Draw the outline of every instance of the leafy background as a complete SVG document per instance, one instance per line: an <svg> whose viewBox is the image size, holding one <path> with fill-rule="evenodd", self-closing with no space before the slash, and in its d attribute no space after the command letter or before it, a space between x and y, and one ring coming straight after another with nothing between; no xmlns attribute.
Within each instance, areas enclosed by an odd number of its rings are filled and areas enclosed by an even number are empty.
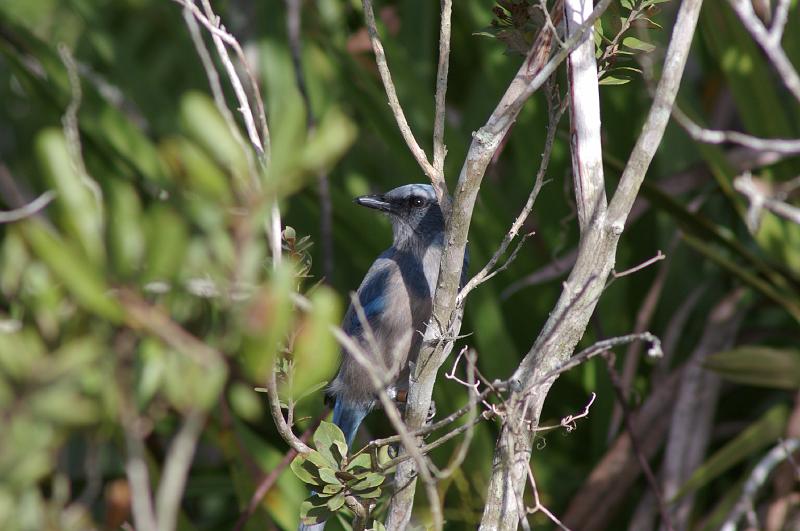
<svg viewBox="0 0 800 531"><path fill-rule="evenodd" d="M259 217L242 184L245 160L210 100L206 78L177 5L163 0L6 0L0 6L0 158L13 175L0 185L4 209L15 207L15 189L29 199L50 188L60 195L42 216L0 227L0 526L4 529L84 529L93 524L116 529L124 520L131 499L124 472L123 410L134 407L149 427L146 445L152 475L157 476L170 438L189 407L207 408L209 416L188 482L179 525L180 529L229 529L251 497L256 481L279 463L288 449L276 432L259 388L275 355L294 378L283 383L284 400L297 399L298 432L324 411L318 384L335 372L337 352L325 326L339 320L350 292L391 237L387 221L352 204L353 196L424 180L397 131L377 77L358 1L316 0L303 3L303 69L319 130L309 135L287 43L283 2L215 2L228 28L244 43L263 90L273 141L274 169L265 184L279 190L284 220L297 234L285 244L300 265L271 272L263 236L238 234L237 208L248 204ZM725 377L706 461L685 488L697 494L694 523L711 526L735 498L755 461L786 432L800 382L800 353L797 348L800 295L800 228L768 215L754 236L745 228L745 201L730 190L736 171L723 147L698 145L672 124L647 176L642 215L631 222L618 250L618 271L637 264L664 250L669 260L612 283L582 344L632 331L647 292L662 269L666 279L648 330L673 337L667 361L640 363L633 382L632 405L644 404L671 370L681 365L698 345L711 310L736 287L743 287L741 325L729 339L736 351L715 353L708 365ZM474 292L466 306L465 329L488 378L507 378L528 349L557 296L565 271L532 285L523 280L576 248L566 120L562 125L547 179L526 229L537 232L507 270ZM698 121L767 137L800 137L800 112L724 2L706 2L679 101ZM608 372L600 359L562 376L551 391L543 417L548 425L581 410L593 391L599 396L577 431L544 433L532 460L543 502L558 515L577 514L575 504L589 508L608 494L585 482L620 432ZM492 24L492 2L464 0L454 6L447 131L447 173L454 182L472 132L484 122L520 62L501 40L478 35ZM547 112L539 95L525 106L500 156L487 173L469 234L473 268L489 258L530 191L543 146ZM401 101L423 147L430 145L438 28L437 2L403 0L379 4L380 28ZM651 103L642 77L634 74L628 84L602 87L603 135L610 191ZM487 421L478 428L467 459L451 480L442 483L448 529L473 528L480 517L497 427ZM148 329L131 329L116 295L123 288L164 309L174 321L223 355L205 366ZM294 529L306 488L287 468L248 524L248 529ZM101 190L99 202L75 169L61 123L73 93L57 48L62 42L79 64L83 94L78 115L84 163ZM602 528L626 528L645 488L642 478L613 482L615 494L592 524ZM320 213L316 178L322 172L329 176L333 209L334 273L322 287ZM676 6L666 2L650 17L665 28L640 29L658 63ZM434 395L439 412L451 411L466 402L464 389L442 378ZM795 65L800 64L800 18L794 1L783 44ZM758 169L758 176L775 183L800 174L796 159ZM288 294L299 286L313 298L309 315L295 314ZM361 439L392 433L379 413L371 415ZM623 1L602 18L604 32L612 32L631 4ZM273 346L288 334L295 339L291 364ZM236 277L250 287L245 301L231 296ZM436 450L435 460L446 463L453 446ZM426 501L421 496L416 512L424 523ZM591 528L574 515L573 528ZM660 441L652 464L658 469Z"/></svg>

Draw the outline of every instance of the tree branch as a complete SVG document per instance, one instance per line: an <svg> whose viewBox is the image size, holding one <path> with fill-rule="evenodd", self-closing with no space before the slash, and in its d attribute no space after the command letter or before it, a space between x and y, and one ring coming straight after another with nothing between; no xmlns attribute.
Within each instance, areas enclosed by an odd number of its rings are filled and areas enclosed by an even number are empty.
<svg viewBox="0 0 800 531"><path fill-rule="evenodd" d="M460 280L469 227L478 191L486 169L502 140L507 133L525 102L549 77L577 44L583 32L587 31L609 4L611 0L601 0L576 36L572 36L548 62L552 49L552 34L548 31L540 31L522 65L484 126L475 132L455 190L453 205L448 219L444 248L433 306L432 318L425 332L425 340L411 376L405 420L411 430L421 427L425 421L437 372L452 348L452 339L460 327L460 316L455 304ZM413 462L398 465L396 476L398 484L409 486L396 492L391 501L386 526L392 529L401 529L406 527L410 518L415 488L415 472ZM562 4L559 0L554 8L553 18L555 23L562 19Z"/></svg>
<svg viewBox="0 0 800 531"><path fill-rule="evenodd" d="M570 98L571 154L579 227L583 233L592 221L605 214L607 204L603 171L602 148L600 134L601 117L600 112L598 77L593 32L585 32L580 43L567 59ZM592 0L565 0L565 21L567 35L572 35L588 17L592 10Z"/></svg>
<svg viewBox="0 0 800 531"><path fill-rule="evenodd" d="M577 260L553 312L514 376L519 392L514 392L509 400L515 418L527 418L535 426L553 379L532 387L531 383L565 361L585 331L614 262L617 243L647 170L664 133L678 89L696 26L702 0L684 0L681 5L666 56L662 77L657 87L654 102L605 216L595 211L592 223L584 224ZM519 497L525 485L523 465L529 461L532 443L530 433L518 429L510 422L505 422L497 444L492 474L481 529L515 529L519 520L518 508L513 500Z"/></svg>
<svg viewBox="0 0 800 531"><path fill-rule="evenodd" d="M782 47L780 41L783 30L782 22L776 18L779 25L774 26L774 32L769 32L755 13L751 0L727 0L745 27L764 52L778 73L784 84L796 99L800 102L800 77Z"/></svg>
<svg viewBox="0 0 800 531"><path fill-rule="evenodd" d="M385 91L389 99L389 104L402 136L415 159L425 174L431 181L438 192L447 187L443 184L438 182L440 177L433 165L429 162L427 156L416 140L410 127L400 104L387 62L384 50L378 33L372 4L372 0L362 0L367 27L377 66ZM439 75L442 75L441 57ZM444 70L445 78L444 82L446 85L446 64ZM444 94L442 94L442 106L443 104ZM449 43L447 49L449 54Z"/></svg>

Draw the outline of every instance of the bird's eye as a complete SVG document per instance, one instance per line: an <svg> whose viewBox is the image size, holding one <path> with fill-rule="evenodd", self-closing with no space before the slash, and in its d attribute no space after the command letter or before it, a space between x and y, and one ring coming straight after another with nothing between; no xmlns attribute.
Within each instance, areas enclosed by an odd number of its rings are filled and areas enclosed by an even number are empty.
<svg viewBox="0 0 800 531"><path fill-rule="evenodd" d="M423 206L424 202L423 198L417 197L411 197L409 203L410 201L411 206L415 207L419 207Z"/></svg>

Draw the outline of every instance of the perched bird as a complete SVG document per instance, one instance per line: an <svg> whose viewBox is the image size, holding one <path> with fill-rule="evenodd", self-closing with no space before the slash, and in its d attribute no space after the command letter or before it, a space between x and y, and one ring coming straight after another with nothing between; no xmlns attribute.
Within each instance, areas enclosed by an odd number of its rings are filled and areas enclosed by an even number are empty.
<svg viewBox="0 0 800 531"><path fill-rule="evenodd" d="M393 244L377 258L364 277L356 296L369 327L364 327L355 307L351 304L344 317L342 328L368 355L370 364L381 374L390 394L398 395L407 388L409 362L415 361L421 347L425 325L431 316L432 298L436 287L444 241L445 221L432 186L425 184L411 184L396 188L384 194L361 196L354 200L359 205L378 210L389 216L393 231ZM334 402L333 422L341 428L350 447L363 420L376 404L376 395L370 373L344 348L339 372L327 390L328 398ZM300 526L300 530L319 530L325 527L322 523L311 526ZM465 254L462 282L466 273L467 258Z"/></svg>

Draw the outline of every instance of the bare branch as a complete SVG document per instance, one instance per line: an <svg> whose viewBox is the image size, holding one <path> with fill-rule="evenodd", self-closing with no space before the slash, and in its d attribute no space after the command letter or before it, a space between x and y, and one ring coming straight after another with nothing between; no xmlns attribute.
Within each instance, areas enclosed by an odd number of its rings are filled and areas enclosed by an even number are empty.
<svg viewBox="0 0 800 531"><path fill-rule="evenodd" d="M777 197L769 195L770 190L768 184L752 178L751 172L747 172L733 180L733 185L736 190L746 196L750 204L747 217L747 222L749 230L754 233L758 230L764 209L768 210L781 217L800 225L800 209L780 200L787 194L778 192Z"/></svg>
<svg viewBox="0 0 800 531"><path fill-rule="evenodd" d="M764 138L756 137L735 131L722 131L707 129L702 127L688 117L679 107L675 106L672 112L673 117L676 121L693 139L703 143L714 144L733 143L756 150L779 153L786 155L793 155L800 154L800 139Z"/></svg>
<svg viewBox="0 0 800 531"><path fill-rule="evenodd" d="M779 443L774 447L756 464L744 486L742 494L721 528L721 531L735 531L738 526L738 522L745 512L753 510L755 496L761 486L765 483L771 472L776 466L791 456L793 452L800 448L800 439L790 439Z"/></svg>
<svg viewBox="0 0 800 531"><path fill-rule="evenodd" d="M667 257L659 249L656 255L649 259L638 265L618 273L612 268L612 274L613 278L620 278L632 274L648 267L653 264L665 259Z"/></svg>
<svg viewBox="0 0 800 531"><path fill-rule="evenodd" d="M689 0L681 4L662 70L662 76L658 83L650 111L621 177L619 185L609 206L609 220L612 230L622 232L626 219L650 164L663 136L664 131L672 113L672 109L680 84L697 22L702 0Z"/></svg>
<svg viewBox="0 0 800 531"><path fill-rule="evenodd" d="M460 315L456 303L469 227L478 191L487 166L528 98L545 82L576 45L583 32L587 31L609 4L611 0L602 0L576 36L571 37L559 51L548 61L552 48L552 34L548 31L540 32L520 68L485 125L475 133L459 177L448 222L444 248L433 306L433 317L426 330L424 344L412 374L405 421L412 430L421 427L425 421L437 372L451 349L452 342L445 339L455 336L460 325ZM410 486L395 493L390 504L387 528L401 529L406 527L410 517L414 494L415 471L412 461L398 467L396 475L400 483ZM563 18L562 3L558 0L553 11L554 22Z"/></svg>
<svg viewBox="0 0 800 531"><path fill-rule="evenodd" d="M782 29L773 33L769 32L753 10L753 6L751 0L727 0L739 17L742 23L762 49L778 73L784 84L796 99L800 102L800 77L780 44L780 37L782 33ZM782 28L783 21L777 20L782 26L774 26L775 29Z"/></svg>
<svg viewBox="0 0 800 531"><path fill-rule="evenodd" d="M512 408L536 423L553 378L533 387L529 385L564 362L584 333L612 267L618 240L650 163L663 136L680 83L703 0L685 0L681 3L666 57L663 71L650 112L621 178L618 188L607 209L607 214L584 226L577 260L553 312L512 379L519 382L521 391L513 393L509 400ZM494 466L481 529L511 529L516 527L520 516L513 500L524 487L515 468L530 458L531 444L528 434L516 432L513 426L505 422L496 449Z"/></svg>
<svg viewBox="0 0 800 531"><path fill-rule="evenodd" d="M772 25L769 31L769 38L773 43L780 44L785 28L786 24L788 21L788 16L791 0L777 0L777 4L774 11Z"/></svg>
<svg viewBox="0 0 800 531"><path fill-rule="evenodd" d="M605 190L600 125L601 121L600 110L598 76L593 32L584 32L579 44L567 59L567 68L569 83L570 118L571 132L570 136L572 164L579 227L582 234L592 221L604 215L607 205ZM565 0L565 21L567 35L573 35L592 12L592 0Z"/></svg>
<svg viewBox="0 0 800 531"><path fill-rule="evenodd" d="M313 450L303 441L298 438L294 433L284 417L280 402L278 391L276 370L272 369L267 379L266 386L270 409L271 414L281 437L297 452L301 454L307 454Z"/></svg>
<svg viewBox="0 0 800 531"><path fill-rule="evenodd" d="M149 474L145 456L145 451L142 439L140 422L133 413L128 407L123 406L121 418L126 444L126 456L125 469L132 492L131 498L134 521L137 530L144 531L158 531L155 511L153 505Z"/></svg>
<svg viewBox="0 0 800 531"><path fill-rule="evenodd" d="M433 182L443 212L449 212L449 196L446 185L444 173L444 163L447 151L444 141L444 136L446 112L446 94L448 82L449 58L450 49L452 0L442 0L439 48L439 56L436 83L434 120L433 143L433 166L437 176Z"/></svg>
<svg viewBox="0 0 800 531"><path fill-rule="evenodd" d="M558 125L566 107L567 99L561 105L553 101L556 96L555 88L551 88L550 95L548 99L549 111L549 120L541 163L536 175L534 185L523 208L517 216L492 257L476 275L472 277L460 291L457 297L457 305L461 305L472 290L496 274L500 269L492 271L500 259L506 252L510 244L518 234L533 208L533 206L544 183L544 177L548 167ZM513 256L519 248L518 246L507 263L512 261Z"/></svg>
<svg viewBox="0 0 800 531"><path fill-rule="evenodd" d="M396 91L387 62L384 50L378 33L372 4L372 0L362 0L367 27L376 62L385 91L389 99L389 104L403 138L412 154L423 171L435 186L438 192L447 188L437 183L440 177L433 165L429 162L427 156L414 137L398 99ZM442 73L441 58L440 59L440 71L437 77L437 87L439 83L438 79ZM442 102L445 96L442 92ZM446 86L446 74L444 81ZM449 50L449 43L446 48Z"/></svg>
<svg viewBox="0 0 800 531"><path fill-rule="evenodd" d="M31 202L22 207L7 211L0 211L0 224L10 223L22 220L35 215L46 207L57 195L53 190L48 190ZM7 171L4 166L0 166L0 171Z"/></svg>

